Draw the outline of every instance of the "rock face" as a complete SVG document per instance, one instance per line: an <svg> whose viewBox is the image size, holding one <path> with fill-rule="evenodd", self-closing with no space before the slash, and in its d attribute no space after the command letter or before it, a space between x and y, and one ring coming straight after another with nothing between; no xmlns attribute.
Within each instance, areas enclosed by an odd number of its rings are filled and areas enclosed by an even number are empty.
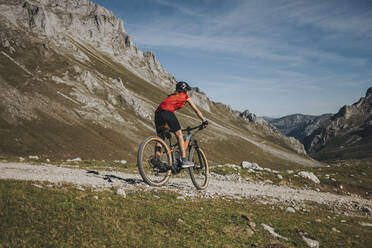
<svg viewBox="0 0 372 248"><path fill-rule="evenodd" d="M5 1L0 1L3 15L13 19L13 24L22 23L24 27L27 27L38 33L50 42L69 49L73 49L78 53L80 53L79 49L71 39L88 44L109 55L115 60L123 64L138 76L155 85L166 88L170 91L174 90L176 79L166 71L151 51L143 52L136 47L124 27L123 21L118 18L110 11L102 7L87 0L68 0L64 1L54 0L40 0L16 1L10 5ZM202 108L209 111L208 98L201 92L195 90L194 95L195 103Z"/></svg>
<svg viewBox="0 0 372 248"><path fill-rule="evenodd" d="M102 7L87 0L68 0L64 1L54 0L42 0L12 1L0 0L0 7L3 15L15 25L21 25L37 33L46 40L60 46L78 51L78 47L70 40L82 41L110 55L116 60L128 66L140 76L151 82L165 86L172 87L175 82L174 78L166 72L152 52L142 52L135 46L125 29L123 22L110 11Z"/></svg>
<svg viewBox="0 0 372 248"><path fill-rule="evenodd" d="M332 114L325 114L320 116L316 116L299 114L294 114L275 119L271 119L267 122L276 127L280 132L287 136L297 138L301 143L307 135L308 137L312 132L320 127L331 118Z"/></svg>
<svg viewBox="0 0 372 248"><path fill-rule="evenodd" d="M210 108L209 103L210 101L205 93L200 91L199 88L193 88L193 89L190 94L195 104L199 106L201 108L209 112L210 112Z"/></svg>
<svg viewBox="0 0 372 248"><path fill-rule="evenodd" d="M307 150L311 153L320 153L321 156L325 158L333 158L332 154L343 157L356 158L363 158L372 156L370 152L372 148L372 143L371 139L372 135L372 87L367 90L365 97L363 97L357 102L350 106L346 105L344 106L334 115L330 119L324 123L310 135L304 138L304 143ZM328 155L324 153L329 153Z"/></svg>
<svg viewBox="0 0 372 248"><path fill-rule="evenodd" d="M304 145L294 137L288 137L279 132L275 127L265 120L265 118L259 117L258 117L253 113L252 113L248 110L246 110L242 112L238 112L238 116L249 122L259 126L262 128L262 131L275 137L276 139L281 140L281 142L285 144L286 146L300 154L307 154L305 150Z"/></svg>
<svg viewBox="0 0 372 248"><path fill-rule="evenodd" d="M240 117L244 118L251 122L255 122L257 119L256 115L252 113L249 112L249 110L247 110L243 111L241 114L240 112Z"/></svg>
<svg viewBox="0 0 372 248"><path fill-rule="evenodd" d="M286 135L287 135L292 132L291 131L300 126L302 126L306 123L314 119L316 116L307 115L299 114L292 114L294 115L290 115L279 118L270 119L268 122L272 125L276 127L279 131Z"/></svg>

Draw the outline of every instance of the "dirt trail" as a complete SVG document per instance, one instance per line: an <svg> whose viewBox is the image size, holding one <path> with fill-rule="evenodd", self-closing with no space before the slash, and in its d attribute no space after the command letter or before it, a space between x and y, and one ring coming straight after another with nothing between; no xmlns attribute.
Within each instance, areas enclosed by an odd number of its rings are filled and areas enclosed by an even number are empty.
<svg viewBox="0 0 372 248"><path fill-rule="evenodd" d="M182 194L187 197L208 197L213 198L219 196L225 196L235 198L258 198L262 201L269 203L284 202L286 203L310 201L332 206L345 207L351 210L360 210L364 208L372 209L372 200L351 196L344 196L328 193L318 192L313 190L303 189L295 189L285 186L278 186L269 184L233 181L223 181L212 177L208 189L203 191L197 191L192 184L190 178L172 178L162 189L171 190ZM110 171L95 171L73 168L60 167L53 165L34 165L23 163L8 163L0 162L0 179L12 179L32 181L40 181L54 183L71 183L80 186L84 186L99 189L110 189L113 187L119 187L126 191L155 189L144 183L139 175Z"/></svg>

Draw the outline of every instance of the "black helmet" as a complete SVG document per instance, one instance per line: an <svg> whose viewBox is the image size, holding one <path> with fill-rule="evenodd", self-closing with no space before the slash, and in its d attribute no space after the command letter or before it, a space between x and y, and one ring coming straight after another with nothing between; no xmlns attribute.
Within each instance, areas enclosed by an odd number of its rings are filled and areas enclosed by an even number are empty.
<svg viewBox="0 0 372 248"><path fill-rule="evenodd" d="M186 91L190 91L191 89L192 88L188 85L189 84L183 81L179 81L176 85L176 91L180 91L186 93Z"/></svg>

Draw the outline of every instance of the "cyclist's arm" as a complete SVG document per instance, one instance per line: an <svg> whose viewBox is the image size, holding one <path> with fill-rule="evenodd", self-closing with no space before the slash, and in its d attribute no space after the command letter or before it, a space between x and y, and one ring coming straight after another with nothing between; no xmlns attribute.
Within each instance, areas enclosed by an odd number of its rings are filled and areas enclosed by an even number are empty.
<svg viewBox="0 0 372 248"><path fill-rule="evenodd" d="M197 115L201 120L202 122L206 121L206 120L202 114L196 106L192 100L191 97L186 100L190 105L193 110L194 110Z"/></svg>

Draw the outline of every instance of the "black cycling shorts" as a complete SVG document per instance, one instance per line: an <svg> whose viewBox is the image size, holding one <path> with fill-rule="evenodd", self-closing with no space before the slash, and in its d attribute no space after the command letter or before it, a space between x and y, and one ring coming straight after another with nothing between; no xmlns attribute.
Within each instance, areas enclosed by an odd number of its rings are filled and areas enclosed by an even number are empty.
<svg viewBox="0 0 372 248"><path fill-rule="evenodd" d="M178 120L173 112L171 112L161 109L159 109L159 110L155 112L155 124L157 133L160 134L163 127L167 125L169 126L171 132L175 132L181 129L181 127Z"/></svg>

